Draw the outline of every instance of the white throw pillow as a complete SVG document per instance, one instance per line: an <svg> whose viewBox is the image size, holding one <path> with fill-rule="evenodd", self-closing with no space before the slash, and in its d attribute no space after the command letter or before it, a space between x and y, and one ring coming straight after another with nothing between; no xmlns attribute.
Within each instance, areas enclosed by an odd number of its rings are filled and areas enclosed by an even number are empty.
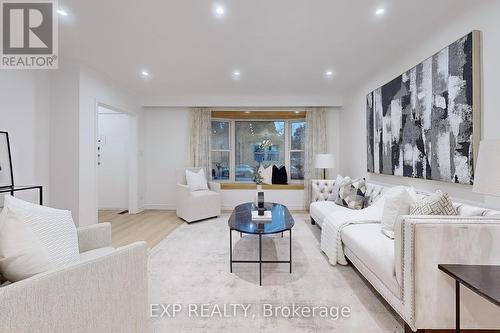
<svg viewBox="0 0 500 333"><path fill-rule="evenodd" d="M40 240L34 233L27 224L22 221L15 213L5 207L0 216L0 271L5 279L11 282L14 282L25 279L53 268L47 249L43 245Z"/></svg>
<svg viewBox="0 0 500 333"><path fill-rule="evenodd" d="M191 191L206 190L208 190L207 180L203 169L201 169L197 172L195 172L188 170L186 170L186 178L187 184Z"/></svg>
<svg viewBox="0 0 500 333"><path fill-rule="evenodd" d="M418 201L414 204L410 210L410 215L458 215L457 211L453 205L448 193L445 193L438 190L434 193L429 195Z"/></svg>
<svg viewBox="0 0 500 333"><path fill-rule="evenodd" d="M381 230L383 234L392 239L394 239L394 226L397 220L400 215L408 215L412 206L416 203L414 198L405 187L401 186L397 186L388 190L384 195L384 208L382 216L381 225Z"/></svg>
<svg viewBox="0 0 500 333"><path fill-rule="evenodd" d="M12 212L18 220L25 224L32 233L39 241L45 250L52 268L57 268L71 264L79 261L79 252L77 231L71 215L71 211L50 208L33 204L7 195L5 197L4 206L7 212ZM9 221L9 229L12 225L16 226L15 222ZM8 235L3 237L9 237Z"/></svg>
<svg viewBox="0 0 500 333"><path fill-rule="evenodd" d="M261 176L263 177L263 181L261 181L265 184L272 184L273 165L271 165L266 168L265 168L261 165L259 168L260 173L261 171Z"/></svg>
<svg viewBox="0 0 500 333"><path fill-rule="evenodd" d="M335 201L337 200L339 195L340 187L344 178L344 177L339 174L337 176L333 186L332 191L328 198L329 201Z"/></svg>

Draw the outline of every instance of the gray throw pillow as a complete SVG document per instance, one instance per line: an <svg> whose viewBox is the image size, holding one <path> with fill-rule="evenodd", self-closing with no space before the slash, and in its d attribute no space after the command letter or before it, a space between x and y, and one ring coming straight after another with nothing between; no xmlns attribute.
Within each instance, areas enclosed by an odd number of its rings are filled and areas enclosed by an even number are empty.
<svg viewBox="0 0 500 333"><path fill-rule="evenodd" d="M422 199L412 206L410 210L410 215L457 215L457 212L448 194L440 191L436 191L436 192Z"/></svg>
<svg viewBox="0 0 500 333"><path fill-rule="evenodd" d="M349 177L345 177L342 182L340 188L339 192L339 196L335 202L336 204L353 209L362 209L364 205L366 189L366 184L364 178L358 178L353 180Z"/></svg>

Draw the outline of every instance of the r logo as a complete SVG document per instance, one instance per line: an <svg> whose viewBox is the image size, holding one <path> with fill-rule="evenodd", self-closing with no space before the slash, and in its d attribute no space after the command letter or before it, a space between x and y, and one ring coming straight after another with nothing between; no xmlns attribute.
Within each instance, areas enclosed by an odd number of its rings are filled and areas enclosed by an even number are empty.
<svg viewBox="0 0 500 333"><path fill-rule="evenodd" d="M40 55L53 53L53 2L3 2L2 5L3 51L4 55L36 54Z"/></svg>

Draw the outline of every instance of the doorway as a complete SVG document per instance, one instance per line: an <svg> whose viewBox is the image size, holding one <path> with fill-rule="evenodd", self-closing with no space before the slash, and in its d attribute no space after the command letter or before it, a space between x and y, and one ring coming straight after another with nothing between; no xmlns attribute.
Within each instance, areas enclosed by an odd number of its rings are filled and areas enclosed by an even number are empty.
<svg viewBox="0 0 500 333"><path fill-rule="evenodd" d="M125 113L103 106L99 105L97 116L97 129L98 133L97 142L97 169L98 191L98 209L100 214L107 211L122 212L127 212L129 209L129 192L130 188L129 179L129 168L131 157L131 151L129 147L131 146L131 116Z"/></svg>

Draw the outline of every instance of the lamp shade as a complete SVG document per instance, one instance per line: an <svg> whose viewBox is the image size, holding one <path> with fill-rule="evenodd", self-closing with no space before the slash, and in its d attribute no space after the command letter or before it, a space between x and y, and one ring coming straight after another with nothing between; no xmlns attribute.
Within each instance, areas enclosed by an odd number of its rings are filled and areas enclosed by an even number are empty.
<svg viewBox="0 0 500 333"><path fill-rule="evenodd" d="M496 196L500 196L500 140L486 140L480 142L479 152L475 170L473 192Z"/></svg>
<svg viewBox="0 0 500 333"><path fill-rule="evenodd" d="M329 169L334 167L334 158L332 154L317 154L315 158L315 168Z"/></svg>

